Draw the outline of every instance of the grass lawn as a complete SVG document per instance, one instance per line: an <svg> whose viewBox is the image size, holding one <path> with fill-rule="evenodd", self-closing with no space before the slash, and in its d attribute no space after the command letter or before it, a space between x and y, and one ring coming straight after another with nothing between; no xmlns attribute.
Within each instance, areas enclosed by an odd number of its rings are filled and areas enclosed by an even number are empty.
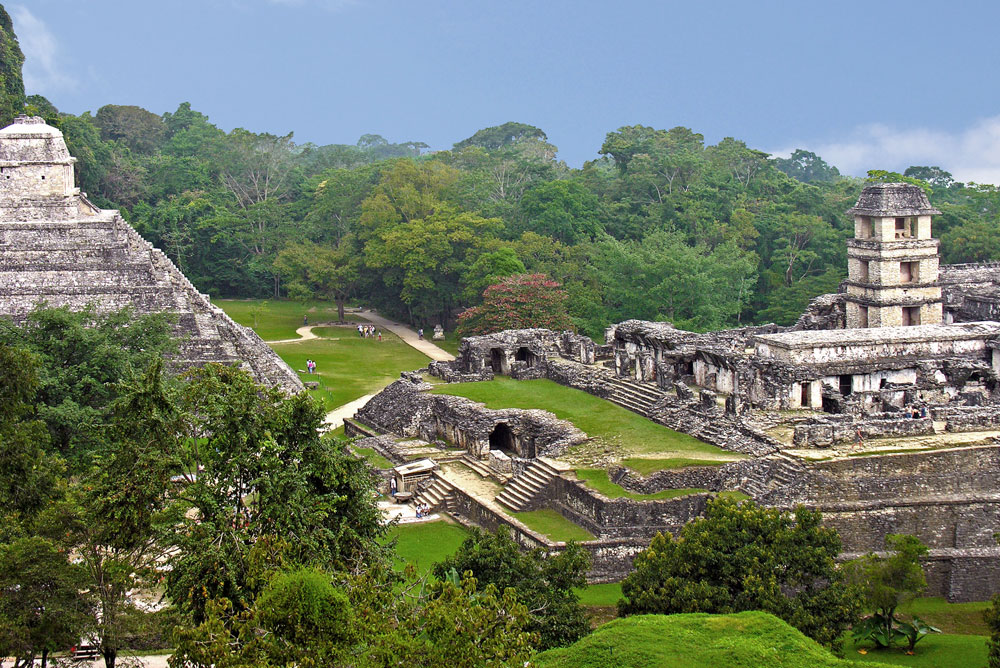
<svg viewBox="0 0 1000 668"><path fill-rule="evenodd" d="M587 541L596 538L589 531L573 522L554 509L547 508L533 511L513 512L513 516L522 522L534 531L544 534L554 541Z"/></svg>
<svg viewBox="0 0 1000 668"><path fill-rule="evenodd" d="M634 458L628 458L621 461L622 465L644 476L659 471L677 469L695 466L718 466L727 463L726 461L703 459L677 458L660 459Z"/></svg>
<svg viewBox="0 0 1000 668"><path fill-rule="evenodd" d="M393 467L393 464L387 459L372 448L352 447L354 452L368 461L371 466L380 469L388 469Z"/></svg>
<svg viewBox="0 0 1000 668"><path fill-rule="evenodd" d="M977 668L985 666L987 659L986 636L970 635L930 634L916 644L914 656L907 656L902 649L876 650L863 644L856 647L849 639L845 644L845 659L861 666L872 663L906 666L917 668ZM860 655L858 649L867 648L867 654Z"/></svg>
<svg viewBox="0 0 1000 668"><path fill-rule="evenodd" d="M457 550L468 534L467 530L458 525L443 521L401 525L396 526L390 534L390 538L396 538L397 568L401 571L407 562L414 564L418 575L423 575L436 563L451 555Z"/></svg>
<svg viewBox="0 0 1000 668"><path fill-rule="evenodd" d="M540 668L649 668L655 666L668 666L674 668L844 668L854 664L837 658L818 644L776 617L760 612L743 612L730 615L685 614L679 615L643 615L614 620L600 627L571 646L549 650L533 657L530 665Z"/></svg>
<svg viewBox="0 0 1000 668"><path fill-rule="evenodd" d="M946 634L957 634L988 635L989 630L982 616L983 612L991 606L990 601L962 603L950 603L941 597L922 597L908 602L899 607L899 612L904 615L919 617L928 623L939 628Z"/></svg>
<svg viewBox="0 0 1000 668"><path fill-rule="evenodd" d="M579 479L585 481L588 487L611 499L624 497L639 500L655 500L672 498L690 494L707 492L709 490L694 488L689 488L665 490L652 494L640 494L631 492L610 481L607 470L601 469L577 469L576 474Z"/></svg>
<svg viewBox="0 0 1000 668"><path fill-rule="evenodd" d="M401 371L418 369L427 365L429 358L417 351L389 332L383 332L383 341L360 338L348 328L339 338L311 340L299 343L272 344L272 348L293 370L304 371L308 357L317 363L317 374L299 373L301 379L321 382L320 389L311 392L330 410L365 395L376 392L398 378Z"/></svg>
<svg viewBox="0 0 1000 668"><path fill-rule="evenodd" d="M303 317L308 316L309 322L313 324L339 320L336 304L320 301L303 302L287 300L242 300L220 299L211 302L221 308L237 323L252 328L264 341L296 338L296 329L303 325ZM347 313L344 318L350 321L363 320L357 316ZM253 308L262 306L255 326Z"/></svg>
<svg viewBox="0 0 1000 668"><path fill-rule="evenodd" d="M621 583L607 583L590 585L576 591L582 605L590 607L612 607L617 605L617 601L621 598L622 594Z"/></svg>
<svg viewBox="0 0 1000 668"><path fill-rule="evenodd" d="M652 454L686 458L705 456L716 461L737 459L741 457L687 435L669 429L621 407L577 389L566 387L546 379L519 381L499 376L492 381L448 384L435 387L433 392L463 396L481 402L494 409L504 408L543 409L571 422L590 436L598 447L611 447L625 455L641 455Z"/></svg>

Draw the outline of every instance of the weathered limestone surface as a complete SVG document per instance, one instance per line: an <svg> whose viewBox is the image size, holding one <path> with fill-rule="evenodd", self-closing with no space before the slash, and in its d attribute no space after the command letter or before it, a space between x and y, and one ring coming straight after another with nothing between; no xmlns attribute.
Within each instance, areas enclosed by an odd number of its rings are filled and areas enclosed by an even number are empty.
<svg viewBox="0 0 1000 668"><path fill-rule="evenodd" d="M37 118L21 118L0 132L0 314L19 322L40 303L79 309L93 303L100 312L130 307L138 314L165 313L175 316L179 350L172 362L183 369L208 362L239 363L247 367L258 381L295 393L304 389L299 378L254 332L235 323L203 295L183 275L163 253L141 238L117 211L97 209L73 185L73 163L60 132Z"/></svg>
<svg viewBox="0 0 1000 668"><path fill-rule="evenodd" d="M489 459L491 450L501 450L509 457L530 458L562 454L570 446L588 439L584 433L568 422L558 419L547 411L514 409L492 410L479 403L457 396L428 394L431 385L408 378L393 383L370 400L356 415L357 420L383 431L407 437L416 437L429 441L442 440L464 449L477 458Z"/></svg>

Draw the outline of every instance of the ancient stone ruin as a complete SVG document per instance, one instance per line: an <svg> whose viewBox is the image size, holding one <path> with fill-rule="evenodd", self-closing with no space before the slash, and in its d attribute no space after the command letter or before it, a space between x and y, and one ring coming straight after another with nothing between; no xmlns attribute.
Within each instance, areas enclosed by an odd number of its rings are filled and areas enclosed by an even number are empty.
<svg viewBox="0 0 1000 668"><path fill-rule="evenodd" d="M921 189L904 183L867 186L851 212L855 219L855 238L848 242L848 277L837 294L818 297L793 327L769 325L706 333L688 332L663 323L628 320L608 329L604 346L572 333L534 329L510 331L464 339L455 362L436 362L387 388L347 423L348 429L397 465L418 456L431 458L437 468L420 486L418 499L453 515L458 521L491 528L507 527L523 545L559 551L564 545L537 533L518 520L514 511L551 507L596 537L583 543L593 556L592 582L619 579L656 531L675 531L701 513L713 493L742 493L765 505L788 509L799 503L823 511L826 523L841 531L846 558L884 547L888 533L914 533L931 548L926 564L931 593L954 600L982 600L997 592L1000 551L992 537L1000 527L1000 377L1000 264L940 266L931 227L934 210ZM731 463L659 471L645 477L613 461L607 468L610 480L639 495L671 490L707 490L659 500L609 499L579 480L564 457L582 442L571 426L536 411L495 411L459 398L430 394L426 375L448 382L486 381L499 375L520 379L546 378L608 400L663 425L748 457ZM463 473L446 469L456 458L464 462Z"/></svg>
<svg viewBox="0 0 1000 668"><path fill-rule="evenodd" d="M130 307L138 314L167 313L174 316L178 351L172 362L180 369L209 362L240 363L250 370L258 381L293 393L304 389L298 377L252 330L238 325L197 290L162 252L141 238L117 211L97 209L74 185L74 164L60 131L44 123L42 118L21 116L0 132L0 315L20 322L37 305L81 309L92 303L100 312Z"/></svg>

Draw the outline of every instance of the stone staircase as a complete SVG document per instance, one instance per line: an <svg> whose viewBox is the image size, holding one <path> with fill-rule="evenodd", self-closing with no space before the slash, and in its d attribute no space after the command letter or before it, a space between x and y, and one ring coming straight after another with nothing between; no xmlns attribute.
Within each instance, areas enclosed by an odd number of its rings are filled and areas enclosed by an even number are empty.
<svg viewBox="0 0 1000 668"><path fill-rule="evenodd" d="M419 491L414 500L415 504L426 504L432 510L439 510L452 511L454 485L436 472L432 476L431 481Z"/></svg>
<svg viewBox="0 0 1000 668"><path fill-rule="evenodd" d="M491 477L492 473L489 467L481 461L468 454L464 454L458 461L472 470L480 476L486 478Z"/></svg>
<svg viewBox="0 0 1000 668"><path fill-rule="evenodd" d="M655 404L666 396L665 392L653 383L643 382L616 377L609 380L612 392L608 399L614 403L648 418Z"/></svg>
<svg viewBox="0 0 1000 668"><path fill-rule="evenodd" d="M523 473L512 480L494 500L514 511L519 511L529 506L534 499L538 496L560 472L542 459L537 459L526 468Z"/></svg>

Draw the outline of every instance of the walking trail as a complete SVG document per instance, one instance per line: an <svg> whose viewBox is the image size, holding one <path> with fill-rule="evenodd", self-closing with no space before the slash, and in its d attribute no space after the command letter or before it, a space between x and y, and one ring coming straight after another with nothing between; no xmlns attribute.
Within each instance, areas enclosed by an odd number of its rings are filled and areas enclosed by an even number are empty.
<svg viewBox="0 0 1000 668"><path fill-rule="evenodd" d="M397 335L402 341L435 361L451 361L455 359L453 355L426 339L421 339L417 333L404 325L393 322L371 311L360 311L356 314L374 324ZM323 420L327 430L334 430L343 425L344 419L352 416L375 395L368 394L341 406L328 413ZM319 323L300 327L295 331L299 338L268 341L269 344L280 344L301 342L320 338L312 332L314 327L330 326L334 323Z"/></svg>

